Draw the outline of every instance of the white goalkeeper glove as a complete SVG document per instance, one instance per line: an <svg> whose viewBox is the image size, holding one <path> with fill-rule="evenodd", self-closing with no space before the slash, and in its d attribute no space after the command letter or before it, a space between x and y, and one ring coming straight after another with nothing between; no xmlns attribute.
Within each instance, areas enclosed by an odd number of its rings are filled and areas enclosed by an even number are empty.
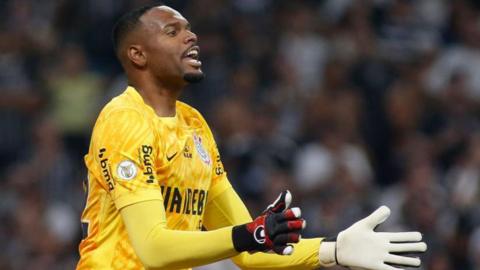
<svg viewBox="0 0 480 270"><path fill-rule="evenodd" d="M383 205L367 217L355 223L351 226L337 235L336 242L331 241L327 239L322 242L319 252L320 261L326 266L331 266L336 264L358 270L400 270L403 268L398 268L391 265L402 266L408 266L418 267L421 263L421 259L398 254L405 253L412 253L425 252L427 247L426 243L420 242L423 236L418 232L375 232L374 229L388 218L390 214L390 209Z"/></svg>

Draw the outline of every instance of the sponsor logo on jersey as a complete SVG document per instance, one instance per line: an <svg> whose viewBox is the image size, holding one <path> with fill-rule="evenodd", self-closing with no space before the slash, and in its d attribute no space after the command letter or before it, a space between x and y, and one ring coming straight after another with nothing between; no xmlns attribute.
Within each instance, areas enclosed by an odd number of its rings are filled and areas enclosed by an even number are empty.
<svg viewBox="0 0 480 270"><path fill-rule="evenodd" d="M130 180L134 178L137 174L137 168L135 164L130 160L125 160L121 162L120 162L117 167L117 174L119 178L126 180Z"/></svg>
<svg viewBox="0 0 480 270"><path fill-rule="evenodd" d="M108 162L108 158L104 158L106 150L106 148L101 148L99 151L99 152L98 156L100 160L100 164L102 171L102 173L103 177L107 184L109 191L112 191L114 188L114 183L112 178L111 175Z"/></svg>
<svg viewBox="0 0 480 270"><path fill-rule="evenodd" d="M224 173L223 164L222 166L220 155L217 153L215 161L215 174L218 176L222 175Z"/></svg>
<svg viewBox="0 0 480 270"><path fill-rule="evenodd" d="M141 161L139 162L143 163L144 169L143 173L147 178L146 182L149 183L154 183L155 178L154 173L152 155L153 151L153 147L148 145L142 145L141 150Z"/></svg>
<svg viewBox="0 0 480 270"><path fill-rule="evenodd" d="M201 159L205 164L210 165L211 165L211 161L210 156L206 150L205 149L202 142L202 138L195 133L194 132L193 137L195 147Z"/></svg>
<svg viewBox="0 0 480 270"><path fill-rule="evenodd" d="M203 213L207 199L208 192L206 190L189 188L181 189L177 187L166 186L161 186L161 190L164 200L164 206L166 212L183 214L192 215L197 215L201 216Z"/></svg>

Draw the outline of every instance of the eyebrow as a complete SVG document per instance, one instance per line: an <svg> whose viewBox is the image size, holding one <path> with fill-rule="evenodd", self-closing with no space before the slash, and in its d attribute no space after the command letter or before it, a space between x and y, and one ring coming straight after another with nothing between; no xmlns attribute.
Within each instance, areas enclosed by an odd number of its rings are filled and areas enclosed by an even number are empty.
<svg viewBox="0 0 480 270"><path fill-rule="evenodd" d="M168 27L179 27L181 26L181 22L175 21L177 22L172 22L165 25L164 25L162 29L164 29ZM186 29L191 29L191 24L187 22L185 26Z"/></svg>

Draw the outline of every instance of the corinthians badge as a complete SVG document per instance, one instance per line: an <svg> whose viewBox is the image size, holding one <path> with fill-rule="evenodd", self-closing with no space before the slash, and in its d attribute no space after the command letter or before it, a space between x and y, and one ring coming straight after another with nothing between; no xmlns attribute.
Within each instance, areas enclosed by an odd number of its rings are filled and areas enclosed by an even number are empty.
<svg viewBox="0 0 480 270"><path fill-rule="evenodd" d="M208 153L205 149L202 143L202 138L195 133L193 135L193 139L195 147L200 157L205 164L210 165L212 164L210 156Z"/></svg>

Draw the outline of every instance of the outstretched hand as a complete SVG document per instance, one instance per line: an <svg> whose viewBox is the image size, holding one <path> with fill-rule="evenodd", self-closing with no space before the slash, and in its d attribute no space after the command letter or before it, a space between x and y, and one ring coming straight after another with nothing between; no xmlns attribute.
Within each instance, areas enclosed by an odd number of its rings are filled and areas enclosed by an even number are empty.
<svg viewBox="0 0 480 270"><path fill-rule="evenodd" d="M390 213L390 209L383 205L367 217L355 223L351 226L338 234L335 248L336 260L337 264L349 267L353 269L384 270L400 270L402 269L391 265L413 267L419 267L422 261L417 257L411 257L403 255L405 253L417 253L426 251L427 245L423 242L421 233L417 232L375 232L375 228L389 217Z"/></svg>

